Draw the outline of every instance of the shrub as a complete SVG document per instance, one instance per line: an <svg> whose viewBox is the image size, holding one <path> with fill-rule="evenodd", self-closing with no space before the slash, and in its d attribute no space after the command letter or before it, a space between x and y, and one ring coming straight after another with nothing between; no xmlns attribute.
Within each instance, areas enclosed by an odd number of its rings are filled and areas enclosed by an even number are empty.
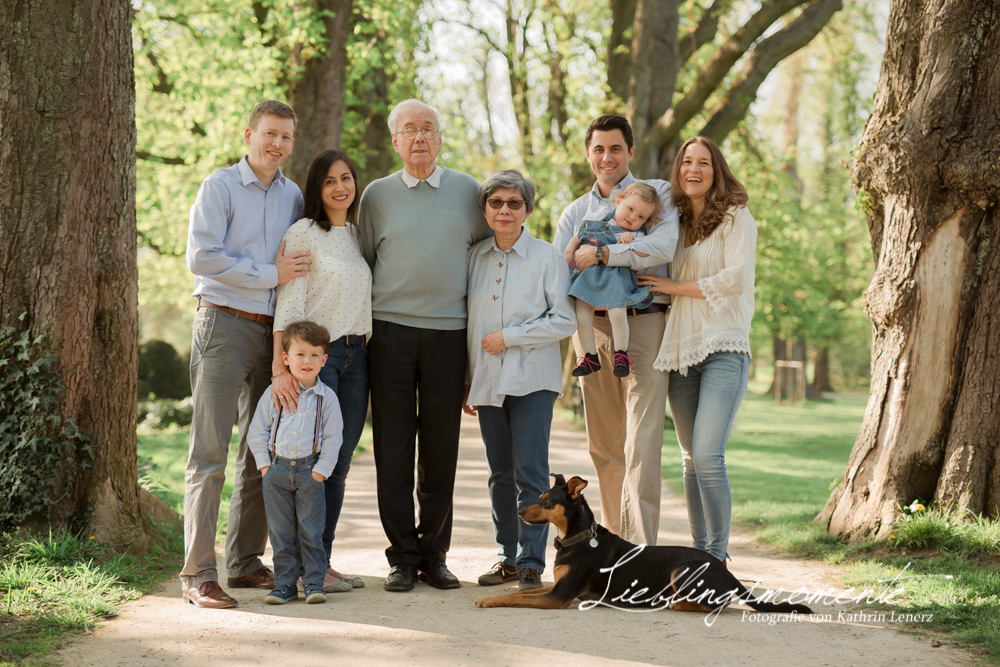
<svg viewBox="0 0 1000 667"><path fill-rule="evenodd" d="M182 399L191 395L189 367L170 343L160 340L150 340L140 345L138 356L138 396L145 397L152 394L159 398Z"/></svg>
<svg viewBox="0 0 1000 667"><path fill-rule="evenodd" d="M137 420L139 429L149 431L162 430L173 426L184 427L191 425L193 417L193 399L189 396L179 401L168 399L152 399L138 401Z"/></svg>

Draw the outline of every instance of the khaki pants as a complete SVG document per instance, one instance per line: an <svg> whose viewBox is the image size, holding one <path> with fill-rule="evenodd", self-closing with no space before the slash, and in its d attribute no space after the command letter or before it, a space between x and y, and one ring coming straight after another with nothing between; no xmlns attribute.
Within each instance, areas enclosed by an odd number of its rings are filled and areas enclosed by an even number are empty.
<svg viewBox="0 0 1000 667"><path fill-rule="evenodd" d="M629 317L630 338L627 352L634 364L629 377L619 378L612 376L614 350L610 323L606 317L595 317L594 330L602 370L582 378L586 428L590 453L600 482L602 524L629 542L655 545L659 522L661 489L661 454L668 383L668 374L653 369L652 364L659 350L665 325L664 313L652 313ZM574 337L574 346L579 352L582 348L577 333Z"/></svg>
<svg viewBox="0 0 1000 667"><path fill-rule="evenodd" d="M218 309L199 307L194 318L190 369L194 408L189 454L185 478L185 560L180 576L183 588L195 587L208 580L218 581L215 547L216 528L234 419L238 410L240 438L226 542L226 564L229 577L242 577L262 567L260 557L266 548L267 530L262 493L262 478L247 444L247 432L258 402L270 382L272 347L272 325L245 320Z"/></svg>

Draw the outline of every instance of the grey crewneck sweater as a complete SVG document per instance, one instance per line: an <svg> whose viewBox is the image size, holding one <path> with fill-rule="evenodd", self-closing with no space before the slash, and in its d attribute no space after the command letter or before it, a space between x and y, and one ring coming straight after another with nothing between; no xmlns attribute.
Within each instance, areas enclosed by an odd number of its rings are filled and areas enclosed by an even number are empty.
<svg viewBox="0 0 1000 667"><path fill-rule="evenodd" d="M365 189L360 202L358 225L362 253L372 269L372 318L413 327L441 330L461 330L467 327L467 307L468 253L470 246L492 234L478 205L479 184L470 175L444 168L438 189L422 181L412 188L406 187L400 171L373 182Z"/></svg>

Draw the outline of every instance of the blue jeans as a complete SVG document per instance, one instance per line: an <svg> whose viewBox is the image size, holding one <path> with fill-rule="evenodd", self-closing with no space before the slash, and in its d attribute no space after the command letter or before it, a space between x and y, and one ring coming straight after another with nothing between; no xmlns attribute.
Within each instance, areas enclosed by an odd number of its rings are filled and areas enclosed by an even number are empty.
<svg viewBox="0 0 1000 667"><path fill-rule="evenodd" d="M730 529L732 498L725 465L726 445L747 386L749 371L749 355L741 353L719 352L710 355L700 363L687 369L687 377L671 370L669 379L668 396L682 457L685 495L694 547L712 554L721 560L726 559Z"/></svg>
<svg viewBox="0 0 1000 667"><path fill-rule="evenodd" d="M529 525L519 518L517 511L536 503L540 495L549 489L548 449L555 393L547 390L540 390L524 396L506 396L502 407L478 406L479 423L485 446L489 470L489 486L495 535L499 548L498 559L520 570L530 566L543 573L547 525Z"/></svg>
<svg viewBox="0 0 1000 667"><path fill-rule="evenodd" d="M323 558L322 536L325 519L324 483L312 478L313 456L294 459L275 457L263 478L263 494L267 520L268 533L273 551L275 589L294 584L301 571L306 592L317 589L323 590L326 567Z"/></svg>
<svg viewBox="0 0 1000 667"><path fill-rule="evenodd" d="M343 441L335 468L325 482L326 522L323 534L323 544L329 565L335 530L342 510L345 491L346 479L351 463L353 454L362 434L368 409L368 382L367 353L365 345L348 345L342 342L332 342L328 351L328 360L319 373L320 380L337 394L343 418Z"/></svg>

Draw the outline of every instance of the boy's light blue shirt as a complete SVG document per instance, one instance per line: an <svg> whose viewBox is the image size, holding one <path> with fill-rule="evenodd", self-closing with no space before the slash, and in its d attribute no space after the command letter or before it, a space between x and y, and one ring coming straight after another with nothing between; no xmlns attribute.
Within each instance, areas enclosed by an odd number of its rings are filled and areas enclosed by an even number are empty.
<svg viewBox="0 0 1000 667"><path fill-rule="evenodd" d="M275 444L276 455L287 458L300 458L311 456L316 422L316 412L319 396L323 397L321 424L321 437L319 457L312 470L328 478L335 467L343 438L343 421L338 399L335 392L318 379L313 388L300 387L297 411L293 413L282 411ZM272 399L272 387L268 387L259 401L248 435L248 445L254 456L258 469L271 465L269 446L272 429L278 414Z"/></svg>

